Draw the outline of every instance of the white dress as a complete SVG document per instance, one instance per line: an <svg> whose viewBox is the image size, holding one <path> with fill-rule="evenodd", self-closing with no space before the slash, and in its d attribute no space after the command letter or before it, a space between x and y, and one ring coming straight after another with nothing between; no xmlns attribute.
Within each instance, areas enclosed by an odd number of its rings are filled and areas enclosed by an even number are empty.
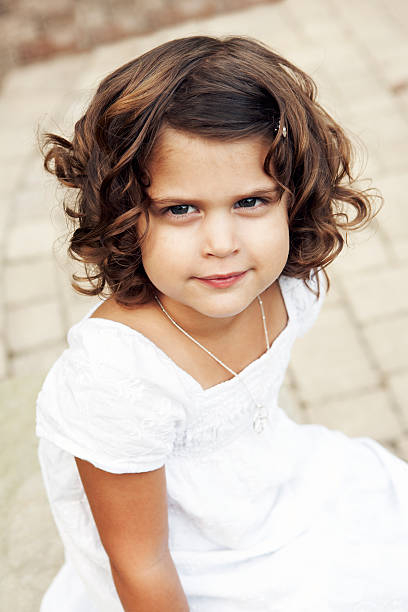
<svg viewBox="0 0 408 612"><path fill-rule="evenodd" d="M260 435L252 427L254 404L240 381L234 378L205 390L150 340L123 324L87 315L68 332L69 346L50 370L37 401L37 434L40 438L39 456L48 497L65 550L66 562L45 595L40 612L118 612L123 610L112 580L108 559L101 542L73 459L76 455L107 471L115 473L145 472L166 465L169 523L169 546L192 612L408 612L408 465L369 438L351 438L320 425L297 425L277 406L277 398L295 338L305 332L315 320L321 304L300 280L282 276L278 279L290 320L267 352L245 368L241 375L256 400L267 406L270 421Z"/></svg>

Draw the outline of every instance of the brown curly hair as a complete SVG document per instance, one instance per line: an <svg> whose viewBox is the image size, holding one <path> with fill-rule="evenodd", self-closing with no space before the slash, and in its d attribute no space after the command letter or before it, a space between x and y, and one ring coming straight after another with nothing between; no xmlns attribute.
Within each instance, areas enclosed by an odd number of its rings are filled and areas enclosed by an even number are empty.
<svg viewBox="0 0 408 612"><path fill-rule="evenodd" d="M288 61L255 40L243 37L225 37L192 36L167 42L118 68L101 82L86 112L76 124L72 142L58 135L47 133L43 135L42 148L45 169L54 174L62 184L77 191L74 205L64 202L64 210L75 226L68 251L71 256L85 264L85 276L73 275L73 286L79 292L89 295L112 294L118 303L129 306L151 300L154 290L143 268L140 246L144 236L138 236L137 224L140 214L149 219L148 176L146 167L161 131L166 126L210 138L229 140L261 135L269 139L270 147L263 169L277 180L281 195L287 192L290 250L283 274L307 280L311 272L330 264L344 247L344 230L361 229L375 214L373 203L376 195L356 187L351 171L353 147L342 129L316 101L316 86L311 78ZM84 288L77 283L88 280L92 287ZM350 220L347 210L350 206L355 216Z"/></svg>

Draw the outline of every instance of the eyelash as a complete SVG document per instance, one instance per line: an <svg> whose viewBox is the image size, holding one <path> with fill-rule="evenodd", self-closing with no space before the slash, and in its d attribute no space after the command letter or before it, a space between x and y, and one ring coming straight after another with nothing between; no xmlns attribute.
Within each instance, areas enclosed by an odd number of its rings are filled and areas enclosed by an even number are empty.
<svg viewBox="0 0 408 612"><path fill-rule="evenodd" d="M195 206L186 204L179 204L181 205L176 205L164 208L162 211L162 214L169 214L172 218L177 219L183 219L189 216L192 213L187 213L176 215L178 214L170 214L171 210L178 207L183 207L183 206L196 208ZM240 200L235 203L236 204L250 200L255 200L261 202L262 205L269 203L265 198L255 197L248 197ZM260 208L260 206L249 206L247 207L237 207L246 210L251 210Z"/></svg>

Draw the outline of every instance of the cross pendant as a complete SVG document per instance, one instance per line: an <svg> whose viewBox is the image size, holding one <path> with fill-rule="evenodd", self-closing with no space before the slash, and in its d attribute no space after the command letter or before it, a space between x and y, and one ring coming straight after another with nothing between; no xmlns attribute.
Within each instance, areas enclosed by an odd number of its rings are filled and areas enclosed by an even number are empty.
<svg viewBox="0 0 408 612"><path fill-rule="evenodd" d="M264 410L263 406L257 406L257 413L253 421L253 428L256 433L259 434L264 430L265 424L267 422L268 418Z"/></svg>

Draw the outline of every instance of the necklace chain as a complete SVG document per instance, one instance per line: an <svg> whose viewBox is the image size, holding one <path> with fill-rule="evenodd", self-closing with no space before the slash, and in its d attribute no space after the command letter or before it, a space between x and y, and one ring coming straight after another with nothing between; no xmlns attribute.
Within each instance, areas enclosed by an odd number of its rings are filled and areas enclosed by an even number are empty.
<svg viewBox="0 0 408 612"><path fill-rule="evenodd" d="M247 391L256 407L256 410L253 422L253 428L257 433L261 433L264 428L264 424L268 417L264 407L255 400L251 392L238 373L236 372L223 362L197 340L193 337L177 323L164 307L156 294L155 299L162 311L175 327L224 368L235 377L238 378ZM261 312L263 326L266 346L266 350L268 351L270 346L265 314L261 297L258 295L257 297Z"/></svg>

